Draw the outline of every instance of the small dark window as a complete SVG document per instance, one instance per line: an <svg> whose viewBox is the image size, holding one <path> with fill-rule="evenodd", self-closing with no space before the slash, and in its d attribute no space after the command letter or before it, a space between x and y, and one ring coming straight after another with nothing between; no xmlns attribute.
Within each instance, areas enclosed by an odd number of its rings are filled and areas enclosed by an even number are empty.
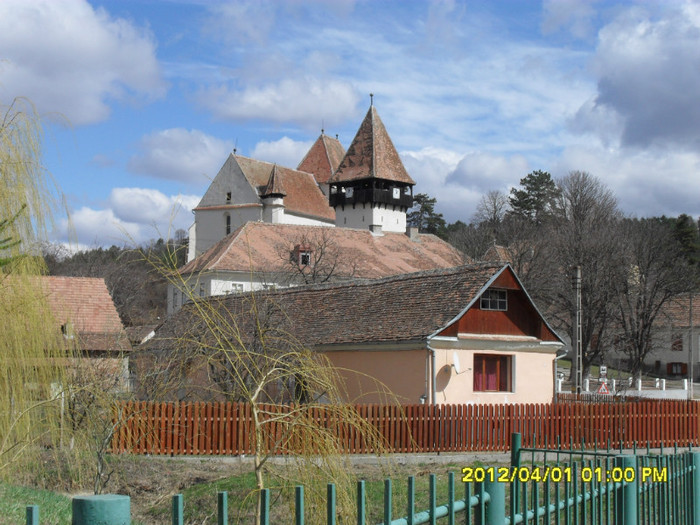
<svg viewBox="0 0 700 525"><path fill-rule="evenodd" d="M308 251L301 251L303 252L299 252L299 262L301 266L309 266L311 263L311 253Z"/></svg>
<svg viewBox="0 0 700 525"><path fill-rule="evenodd" d="M231 201L232 194L231 192L227 192L226 195L226 202L227 204L232 202Z"/></svg>
<svg viewBox="0 0 700 525"><path fill-rule="evenodd" d="M482 310L486 310L507 311L507 290L488 289L481 295L480 307Z"/></svg>
<svg viewBox="0 0 700 525"><path fill-rule="evenodd" d="M508 392L512 391L512 356L504 355L474 354L474 361L473 390L476 392Z"/></svg>
<svg viewBox="0 0 700 525"><path fill-rule="evenodd" d="M227 214L225 217L225 231L226 235L227 235L231 233L231 219L230 215Z"/></svg>

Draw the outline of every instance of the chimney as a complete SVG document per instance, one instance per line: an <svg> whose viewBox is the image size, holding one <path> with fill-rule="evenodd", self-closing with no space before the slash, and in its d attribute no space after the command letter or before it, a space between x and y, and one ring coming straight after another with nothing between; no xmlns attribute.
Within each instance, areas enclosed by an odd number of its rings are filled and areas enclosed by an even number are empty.
<svg viewBox="0 0 700 525"><path fill-rule="evenodd" d="M379 236L383 236L383 232L382 225L374 224L369 226L369 228L373 235Z"/></svg>
<svg viewBox="0 0 700 525"><path fill-rule="evenodd" d="M411 226L409 226L406 230L406 234L412 242L420 242L419 232L419 228Z"/></svg>

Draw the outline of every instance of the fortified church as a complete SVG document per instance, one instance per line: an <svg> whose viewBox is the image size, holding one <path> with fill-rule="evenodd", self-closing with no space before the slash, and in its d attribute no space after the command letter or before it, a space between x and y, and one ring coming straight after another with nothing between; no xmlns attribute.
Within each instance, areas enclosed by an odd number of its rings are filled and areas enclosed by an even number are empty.
<svg viewBox="0 0 700 525"><path fill-rule="evenodd" d="M183 282L168 289L168 314L178 310L190 295L204 297L258 289L285 287L302 283L355 278L380 278L398 274L462 265L460 252L434 235L419 234L416 229L407 228L406 213L413 203L413 189L415 182L407 172L373 104L367 113L347 151L338 140L321 133L295 170L231 153L194 211L194 223L189 230L188 263L179 270Z"/></svg>

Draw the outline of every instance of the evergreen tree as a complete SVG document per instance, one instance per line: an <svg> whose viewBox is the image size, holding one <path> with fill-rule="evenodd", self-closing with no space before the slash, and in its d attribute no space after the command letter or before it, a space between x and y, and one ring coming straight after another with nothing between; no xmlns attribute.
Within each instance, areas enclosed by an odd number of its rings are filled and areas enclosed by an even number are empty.
<svg viewBox="0 0 700 525"><path fill-rule="evenodd" d="M421 233L428 233L433 234L445 239L447 235L446 223L442 214L435 212L436 198L431 198L428 194L420 193L414 196L414 204L407 215L407 222L409 226L417 227Z"/></svg>
<svg viewBox="0 0 700 525"><path fill-rule="evenodd" d="M560 192L557 187L550 174L544 171L538 170L532 172L520 180L521 189L513 188L509 199L511 209L511 213L527 218L539 224L543 223L552 213L554 204Z"/></svg>

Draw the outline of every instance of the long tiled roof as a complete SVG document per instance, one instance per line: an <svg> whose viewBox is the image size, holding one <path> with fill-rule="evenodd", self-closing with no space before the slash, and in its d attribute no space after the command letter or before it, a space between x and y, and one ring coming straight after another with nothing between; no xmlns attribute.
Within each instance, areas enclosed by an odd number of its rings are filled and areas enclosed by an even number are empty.
<svg viewBox="0 0 700 525"><path fill-rule="evenodd" d="M81 349L97 351L125 351L131 349L127 336L104 280L100 278L53 276L42 277L42 283L46 291L49 305L54 316L59 325L71 324L75 335L79 337Z"/></svg>
<svg viewBox="0 0 700 525"><path fill-rule="evenodd" d="M345 154L345 150L339 141L322 133L315 142L297 167L297 170L307 172L313 174L318 183L327 183L340 164Z"/></svg>
<svg viewBox="0 0 700 525"><path fill-rule="evenodd" d="M193 336L200 341L205 340L208 328L202 321L201 308L211 307L219 317L216 330L221 328L223 319L234 320L241 334L249 332L255 319L251 311L265 312L264 326L274 327L278 332L291 334L304 344L313 347L324 345L422 341L448 325L475 299L491 279L507 267L492 262L451 268L399 275L382 279L351 281L340 284L307 286L252 294L237 294L216 298L210 298L199 304L188 303L160 328L153 339L146 344L146 349L167 350L174 347L185 348Z"/></svg>
<svg viewBox="0 0 700 525"><path fill-rule="evenodd" d="M343 182L363 179L374 178L410 184L416 184L407 172L374 106L371 106L356 135L346 153L340 165L331 179L331 183Z"/></svg>
<svg viewBox="0 0 700 525"><path fill-rule="evenodd" d="M406 273L438 268L454 267L463 263L461 252L432 234L420 234L415 242L403 233L385 233L380 236L373 235L369 230L341 228L248 222L179 270L182 274L203 271L248 271L265 272L280 269L286 264L285 260L296 245L328 246L329 254L333 252L338 254L336 276L352 276L362 278L379 278L400 273Z"/></svg>

